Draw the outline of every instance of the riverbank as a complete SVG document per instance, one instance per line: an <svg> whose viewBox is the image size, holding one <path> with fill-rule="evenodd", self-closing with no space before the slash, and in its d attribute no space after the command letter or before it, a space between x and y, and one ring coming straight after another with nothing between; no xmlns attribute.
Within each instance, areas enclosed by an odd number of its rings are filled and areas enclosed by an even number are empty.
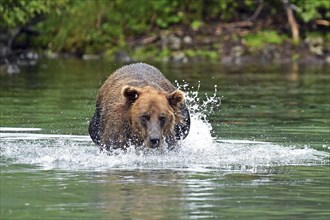
<svg viewBox="0 0 330 220"><path fill-rule="evenodd" d="M303 36L299 44L294 44L289 36L284 34L280 34L270 27L267 28L263 23L244 21L246 22L204 24L198 28L189 26L179 25L163 30L155 31L150 34L146 33L138 36L131 36L126 38L124 46L115 46L90 53L79 53L75 51L70 52L66 51L58 52L52 51L51 48L24 47L18 43L14 49L7 49L4 43L1 46L1 51L4 52L0 64L0 72L4 73L13 74L19 73L21 67L35 65L40 57L45 56L52 59L59 57L66 56L75 57L86 60L95 59L105 59L121 63L127 63L141 61L147 62L150 61L173 62L182 63L210 60L228 65L241 65L251 63L260 64L283 63L295 62L300 63L311 63L315 64L330 63L330 46L329 35L323 35L319 33L308 33Z"/></svg>
<svg viewBox="0 0 330 220"><path fill-rule="evenodd" d="M50 58L55 58L61 56L73 56L83 59L108 59L124 63L155 60L165 62L195 62L206 60L210 60L230 65L240 65L246 63L284 63L288 62L311 63L329 63L330 39L329 31L330 21L330 6L327 0L311 1L295 1L291 0L271 1L260 0L256 1L246 0L238 1L232 0L220 1L216 0L200 1L167 0L157 1L138 0L130 1L114 0L110 1L48 1L31 0L0 3L0 35L0 61L1 69L12 74L19 72L19 66L26 65L34 65L40 56L45 55Z"/></svg>
<svg viewBox="0 0 330 220"><path fill-rule="evenodd" d="M156 60L168 62L184 62L204 60L212 60L221 62L225 64L241 64L253 62L278 63L296 62L301 63L330 63L330 45L329 36L322 35L319 33L307 33L301 40L300 44L294 44L288 35L278 33L274 30L266 28L265 24L249 22L234 22L236 23L218 24L206 24L199 28L194 28L182 26L177 26L165 31L161 31L154 35L147 35L137 38L128 39L126 50L120 49L114 53L115 59L119 59L119 61L144 60ZM111 52L105 52L105 57L113 55Z"/></svg>

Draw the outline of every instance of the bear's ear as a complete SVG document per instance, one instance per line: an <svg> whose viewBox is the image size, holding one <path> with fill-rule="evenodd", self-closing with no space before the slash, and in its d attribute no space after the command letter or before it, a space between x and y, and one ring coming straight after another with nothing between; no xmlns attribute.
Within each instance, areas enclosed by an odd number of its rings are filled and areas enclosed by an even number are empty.
<svg viewBox="0 0 330 220"><path fill-rule="evenodd" d="M140 92L139 89L131 86L124 86L122 90L122 93L125 97L129 103L133 103L139 96Z"/></svg>
<svg viewBox="0 0 330 220"><path fill-rule="evenodd" d="M184 103L185 97L184 99L184 94L181 90L177 90L168 95L168 99L169 103L172 107L177 107Z"/></svg>

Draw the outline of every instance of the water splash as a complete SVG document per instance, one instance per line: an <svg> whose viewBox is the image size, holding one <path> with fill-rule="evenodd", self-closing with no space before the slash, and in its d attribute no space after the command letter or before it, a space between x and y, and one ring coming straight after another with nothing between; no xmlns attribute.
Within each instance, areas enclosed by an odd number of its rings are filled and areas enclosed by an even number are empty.
<svg viewBox="0 0 330 220"><path fill-rule="evenodd" d="M217 96L217 85L214 86L214 91L212 95L211 96L206 93L205 92L204 97L199 95L200 86L200 82L198 82L197 87L191 86L186 82L184 80L182 84L179 84L176 80L177 87L180 89L184 90L186 94L186 100L187 104L189 107L190 113L194 116L207 122L206 118L215 111L217 110L220 105L221 101L220 97Z"/></svg>
<svg viewBox="0 0 330 220"><path fill-rule="evenodd" d="M230 141L223 142L214 140L209 136L204 137L207 132L203 131L198 133L193 131L193 135L189 136L186 141L183 141L179 150L164 153L156 152L149 152L148 154L138 153L132 148L126 153L119 152L115 155L110 156L104 153L100 153L97 147L90 141L88 136L57 135L10 133L1 133L1 143L0 151L2 159L7 159L1 163L8 163L8 159L15 163L37 165L44 169L87 170L132 169L168 169L184 171L206 171L215 170L224 171L257 172L268 172L269 167L277 166L298 165L327 164L326 159L330 154L307 147L300 148L296 147L285 147L278 145L264 142ZM204 126L200 121L196 122Z"/></svg>
<svg viewBox="0 0 330 220"><path fill-rule="evenodd" d="M191 116L191 129L190 133L186 139L179 143L180 147L176 150L167 152L152 151L148 153L136 152L133 147L126 153L119 151L114 155L109 156L105 153L101 153L88 136L43 134L26 132L33 132L40 129L35 128L31 130L27 130L18 128L0 128L1 142L0 150L1 156L1 165L6 165L10 163L36 165L43 169L86 170L98 170L121 169L129 170L140 169L167 169L180 171L207 172L212 171L235 172L266 173L270 172L271 168L277 166L328 164L329 153L313 149L309 147L287 147L265 142L244 141L238 140L229 140L225 141L216 139L211 135L212 127L207 120L208 114L216 109L221 100L216 96L216 86L214 95L201 98L197 91L187 89L187 85L184 85L187 92L187 101L190 108Z"/></svg>

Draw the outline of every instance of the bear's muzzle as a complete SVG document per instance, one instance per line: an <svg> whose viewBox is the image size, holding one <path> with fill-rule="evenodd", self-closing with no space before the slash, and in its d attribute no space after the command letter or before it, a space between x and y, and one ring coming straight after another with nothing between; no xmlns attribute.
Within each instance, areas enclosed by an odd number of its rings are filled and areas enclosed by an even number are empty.
<svg viewBox="0 0 330 220"><path fill-rule="evenodd" d="M150 148L155 149L159 147L160 143L160 139L158 138L151 138L150 141Z"/></svg>

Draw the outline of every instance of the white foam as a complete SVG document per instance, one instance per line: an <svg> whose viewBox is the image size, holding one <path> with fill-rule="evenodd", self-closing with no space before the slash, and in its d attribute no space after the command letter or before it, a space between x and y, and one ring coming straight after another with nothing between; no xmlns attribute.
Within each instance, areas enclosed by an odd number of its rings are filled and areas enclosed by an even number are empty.
<svg viewBox="0 0 330 220"><path fill-rule="evenodd" d="M168 169L184 171L193 171L197 172L213 170L249 172L267 172L268 167L294 165L304 165L323 164L327 163L326 157L329 157L329 153L318 151L308 147L287 147L265 142L242 141L236 140L222 142L218 142L209 136L205 136L205 133L192 130L192 134L186 140L182 141L180 149L175 151L162 153L156 152L145 154L136 151L132 148L126 154L120 151L116 154L110 156L104 153L99 152L98 148L90 141L88 136L61 135L43 134L29 134L23 135L20 133L1 133L1 145L0 150L2 159L11 159L12 163L19 163L39 166L44 169L87 170L132 169ZM199 123L205 126L201 121L193 121Z"/></svg>
<svg viewBox="0 0 330 220"><path fill-rule="evenodd" d="M23 132L30 131L39 131L42 129L40 128L25 128L9 127L0 127L0 132L5 132L3 131L12 132L12 131L16 132L25 131Z"/></svg>
<svg viewBox="0 0 330 220"><path fill-rule="evenodd" d="M57 138L62 139L68 139L68 138L75 141L85 141L90 140L90 136L74 135L54 134L46 134L26 133L0 133L0 136L1 140L6 141L6 140L10 141L11 140L29 140L48 139L53 139Z"/></svg>

